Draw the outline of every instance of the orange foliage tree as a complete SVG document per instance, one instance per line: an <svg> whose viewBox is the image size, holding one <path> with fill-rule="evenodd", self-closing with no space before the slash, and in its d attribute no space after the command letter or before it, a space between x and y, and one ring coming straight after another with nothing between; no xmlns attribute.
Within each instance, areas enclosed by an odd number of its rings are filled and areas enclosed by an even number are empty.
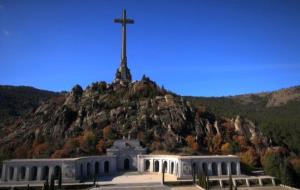
<svg viewBox="0 0 300 190"><path fill-rule="evenodd" d="M85 130L81 136L79 138L79 145L81 150L86 153L93 153L95 149L95 142L96 138L94 133L92 132L94 131L89 130Z"/></svg>
<svg viewBox="0 0 300 190"><path fill-rule="evenodd" d="M188 146L191 147L192 147L192 146L195 141L195 137L191 135L188 135L185 140L186 140Z"/></svg>
<svg viewBox="0 0 300 190"><path fill-rule="evenodd" d="M107 126L104 128L103 129L103 137L106 139L112 139L113 137L113 133L112 128L109 124L109 126Z"/></svg>
<svg viewBox="0 0 300 190"><path fill-rule="evenodd" d="M228 142L224 143L221 147L221 152L224 154L231 154L232 152L232 145L229 143Z"/></svg>
<svg viewBox="0 0 300 190"><path fill-rule="evenodd" d="M240 155L241 162L244 163L249 166L254 167L258 164L259 158L259 157L254 148L250 147L252 148L249 148L246 152L242 152Z"/></svg>
<svg viewBox="0 0 300 190"><path fill-rule="evenodd" d="M105 153L106 149L106 144L104 139L100 139L97 144L96 147L97 151L101 154Z"/></svg>

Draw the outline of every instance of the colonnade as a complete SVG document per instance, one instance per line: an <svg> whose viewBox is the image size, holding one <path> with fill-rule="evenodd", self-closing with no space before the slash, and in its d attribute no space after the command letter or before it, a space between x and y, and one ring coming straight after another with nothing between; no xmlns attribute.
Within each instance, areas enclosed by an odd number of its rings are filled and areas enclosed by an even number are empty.
<svg viewBox="0 0 300 190"><path fill-rule="evenodd" d="M2 169L1 180L2 181L39 181L49 179L51 175L54 175L54 178L58 179L59 173L60 171L61 173L61 166L57 165L37 166L18 166L4 165Z"/></svg>
<svg viewBox="0 0 300 190"><path fill-rule="evenodd" d="M205 174L211 176L237 175L241 175L240 168L240 163L238 157L228 156L229 157L223 156L204 156L206 157L196 156L192 157L186 156L156 155L140 155L138 158L139 166L138 170L141 172L156 172L161 173L164 165L165 173L167 173L179 177L179 178L185 176L192 175L192 172Z"/></svg>

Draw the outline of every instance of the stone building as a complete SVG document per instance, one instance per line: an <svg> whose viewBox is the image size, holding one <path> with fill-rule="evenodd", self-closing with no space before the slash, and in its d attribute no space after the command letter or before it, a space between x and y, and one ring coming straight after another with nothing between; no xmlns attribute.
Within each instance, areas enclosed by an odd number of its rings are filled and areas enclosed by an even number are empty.
<svg viewBox="0 0 300 190"><path fill-rule="evenodd" d="M74 158L54 159L17 159L7 160L3 162L0 179L1 179L0 183L11 183L9 182L24 184L46 181L52 175L57 179L61 171L63 182L75 182L90 181L101 176L108 175L117 175L117 172L129 170L142 172L162 172L163 164L165 167L165 172L175 176L179 179L191 178L193 170L206 173L212 176L231 175L240 175L240 166L239 157L231 155L225 156L187 156L165 155L146 155L146 149L141 147L138 140L129 140L125 139L115 141L112 147L107 150L107 155L97 156L91 156Z"/></svg>

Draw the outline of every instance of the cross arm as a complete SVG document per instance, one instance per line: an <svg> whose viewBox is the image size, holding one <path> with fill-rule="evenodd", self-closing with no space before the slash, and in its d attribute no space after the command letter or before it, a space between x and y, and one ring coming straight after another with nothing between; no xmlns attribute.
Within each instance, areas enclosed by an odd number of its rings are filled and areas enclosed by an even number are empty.
<svg viewBox="0 0 300 190"><path fill-rule="evenodd" d="M126 19L124 23L124 19L114 19L115 24L116 23L120 23L125 24L123 23L130 24L134 24L134 20L132 19Z"/></svg>

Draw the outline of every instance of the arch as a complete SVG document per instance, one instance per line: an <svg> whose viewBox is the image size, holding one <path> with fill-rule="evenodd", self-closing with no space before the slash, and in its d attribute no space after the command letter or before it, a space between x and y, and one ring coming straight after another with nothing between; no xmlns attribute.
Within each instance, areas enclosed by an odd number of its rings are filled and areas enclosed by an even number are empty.
<svg viewBox="0 0 300 190"><path fill-rule="evenodd" d="M94 172L97 176L100 172L99 167L99 163L100 162L96 161L94 167L95 171Z"/></svg>
<svg viewBox="0 0 300 190"><path fill-rule="evenodd" d="M172 175L174 172L174 162L171 162L171 171L170 171Z"/></svg>
<svg viewBox="0 0 300 190"><path fill-rule="evenodd" d="M237 175L237 166L236 162L231 162L231 174L233 175Z"/></svg>
<svg viewBox="0 0 300 190"><path fill-rule="evenodd" d="M159 161L157 159L154 164L154 172L159 172Z"/></svg>
<svg viewBox="0 0 300 190"><path fill-rule="evenodd" d="M225 162L223 162L222 161L221 166L222 175L227 175L227 166Z"/></svg>
<svg viewBox="0 0 300 190"><path fill-rule="evenodd" d="M213 176L217 176L218 174L218 170L217 165L214 161L212 164L212 174Z"/></svg>
<svg viewBox="0 0 300 190"><path fill-rule="evenodd" d="M203 164L202 162L202 168L203 174L208 175L208 165L205 161Z"/></svg>
<svg viewBox="0 0 300 190"><path fill-rule="evenodd" d="M124 161L124 170L130 170L130 160L127 158L125 158Z"/></svg>
<svg viewBox="0 0 300 190"><path fill-rule="evenodd" d="M110 165L109 161L105 161L104 164L104 172L105 174L109 174L109 169L110 171L109 166L110 168L109 164Z"/></svg>
<svg viewBox="0 0 300 190"><path fill-rule="evenodd" d="M30 171L31 175L30 179L33 181L37 180L37 167L35 166L31 168L31 173Z"/></svg>
<svg viewBox="0 0 300 190"><path fill-rule="evenodd" d="M145 171L149 171L150 169L150 162L151 161L147 160L145 162Z"/></svg>
<svg viewBox="0 0 300 190"><path fill-rule="evenodd" d="M83 170L83 164L81 162L80 167L80 175L82 179L84 177Z"/></svg>
<svg viewBox="0 0 300 190"><path fill-rule="evenodd" d="M10 166L9 169L9 180L13 180L14 174L14 167Z"/></svg>
<svg viewBox="0 0 300 190"><path fill-rule="evenodd" d="M163 164L164 173L166 173L168 170L168 165L167 161L164 161Z"/></svg>
<svg viewBox="0 0 300 190"><path fill-rule="evenodd" d="M42 170L42 180L46 180L49 179L49 167L48 166L44 166Z"/></svg>
<svg viewBox="0 0 300 190"><path fill-rule="evenodd" d="M61 167L57 165L54 167L54 179L59 179L59 178L61 174Z"/></svg>
<svg viewBox="0 0 300 190"><path fill-rule="evenodd" d="M91 177L91 164L89 163L87 163L87 177Z"/></svg>
<svg viewBox="0 0 300 190"><path fill-rule="evenodd" d="M25 180L26 170L26 169L23 165L20 169L20 173L19 178L21 180Z"/></svg>
<svg viewBox="0 0 300 190"><path fill-rule="evenodd" d="M191 170L192 174L191 172L192 176L196 176L197 172L197 165L194 161L192 164L192 172Z"/></svg>

